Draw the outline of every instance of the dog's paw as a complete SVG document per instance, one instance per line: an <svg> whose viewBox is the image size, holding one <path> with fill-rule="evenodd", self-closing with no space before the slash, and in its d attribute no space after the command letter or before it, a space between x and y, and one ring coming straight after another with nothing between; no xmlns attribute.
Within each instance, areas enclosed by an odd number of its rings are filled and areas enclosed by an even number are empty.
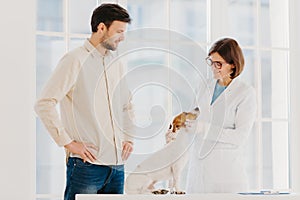
<svg viewBox="0 0 300 200"><path fill-rule="evenodd" d="M167 194L169 191L165 189L158 189L160 190L156 190L152 191L152 194L158 195L161 194Z"/></svg>
<svg viewBox="0 0 300 200"><path fill-rule="evenodd" d="M187 193L183 191L172 191L171 194L182 195Z"/></svg>

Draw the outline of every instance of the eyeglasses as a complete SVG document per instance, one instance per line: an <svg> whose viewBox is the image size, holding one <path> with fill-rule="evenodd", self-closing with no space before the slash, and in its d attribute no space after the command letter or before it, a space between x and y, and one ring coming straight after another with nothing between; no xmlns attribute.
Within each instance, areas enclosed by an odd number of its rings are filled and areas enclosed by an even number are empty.
<svg viewBox="0 0 300 200"><path fill-rule="evenodd" d="M223 65L227 64L229 63L217 61L213 61L210 57L208 57L204 60L206 60L206 62L209 66L213 66L213 64L215 68L220 69L221 69Z"/></svg>

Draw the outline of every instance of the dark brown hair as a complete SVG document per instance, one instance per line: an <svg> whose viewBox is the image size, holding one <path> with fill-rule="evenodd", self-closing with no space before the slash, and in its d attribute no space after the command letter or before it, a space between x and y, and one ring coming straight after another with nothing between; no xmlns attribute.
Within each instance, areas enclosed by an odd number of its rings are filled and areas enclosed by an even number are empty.
<svg viewBox="0 0 300 200"><path fill-rule="evenodd" d="M130 23L131 21L131 19L126 9L123 8L117 4L107 3L103 3L105 4L102 4L94 10L91 19L91 26L92 32L97 32L98 28L98 26L100 23L104 23L106 25L107 29L109 28L113 21L120 21Z"/></svg>
<svg viewBox="0 0 300 200"><path fill-rule="evenodd" d="M244 68L244 58L243 53L239 45L236 40L229 38L224 38L215 42L210 49L209 52L208 57L212 54L217 52L228 64L232 64L234 66L233 71L230 75L232 79L233 79L240 75Z"/></svg>

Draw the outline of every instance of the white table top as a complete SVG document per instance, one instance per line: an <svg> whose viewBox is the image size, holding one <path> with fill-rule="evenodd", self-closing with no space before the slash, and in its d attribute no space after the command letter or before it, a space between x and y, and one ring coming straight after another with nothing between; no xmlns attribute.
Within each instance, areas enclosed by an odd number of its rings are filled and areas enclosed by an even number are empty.
<svg viewBox="0 0 300 200"><path fill-rule="evenodd" d="M175 195L119 195L97 194L99 195L93 194L80 194L76 195L76 200L158 200L156 199L169 200L177 199L184 200L300 200L300 194L290 194L268 195L252 195L230 194L225 194L220 193L216 194L203 194Z"/></svg>

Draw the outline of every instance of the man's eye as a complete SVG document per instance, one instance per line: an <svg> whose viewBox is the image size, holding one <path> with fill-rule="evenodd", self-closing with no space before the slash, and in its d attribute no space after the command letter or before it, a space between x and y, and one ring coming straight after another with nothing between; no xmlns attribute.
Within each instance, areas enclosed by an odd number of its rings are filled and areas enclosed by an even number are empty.
<svg viewBox="0 0 300 200"><path fill-rule="evenodd" d="M218 62L216 62L217 66L220 67L222 66L222 63Z"/></svg>

